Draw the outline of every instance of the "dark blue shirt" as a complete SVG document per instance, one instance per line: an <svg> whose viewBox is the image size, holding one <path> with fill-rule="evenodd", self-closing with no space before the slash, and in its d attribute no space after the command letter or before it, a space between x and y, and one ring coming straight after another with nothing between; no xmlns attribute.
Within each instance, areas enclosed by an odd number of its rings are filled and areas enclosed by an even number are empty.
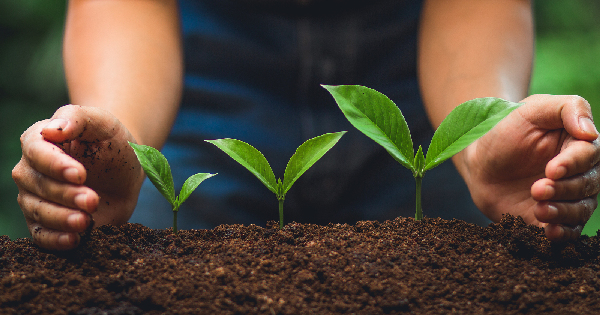
<svg viewBox="0 0 600 315"><path fill-rule="evenodd" d="M402 216L414 216L414 180L411 173L396 162L385 150L351 126L328 93L320 84L360 84L383 92L400 107L408 123L416 146L427 147L433 132L423 109L416 76L416 46L420 1L377 0L373 1L349 1L344 6L335 1L314 1L308 5L298 5L288 1L182 0L180 4L185 53L185 86L181 110L163 152L171 163L177 191L188 176L200 172L219 173L201 184L181 208L179 215L181 228L211 228L219 224L232 223L264 225L268 220L278 220L277 199L257 178L205 139L234 138L251 144L265 155L277 177L282 177L287 162L298 146L308 139L328 132L349 131L333 148L295 183L286 196L284 207L286 221L319 223L353 223L359 220L384 220ZM451 164L447 162L426 175L423 182L423 206L425 216L455 217L482 224L489 222L473 205L466 187ZM170 227L172 215L169 206L147 181L143 186L138 206L131 222L139 222L154 228Z"/></svg>

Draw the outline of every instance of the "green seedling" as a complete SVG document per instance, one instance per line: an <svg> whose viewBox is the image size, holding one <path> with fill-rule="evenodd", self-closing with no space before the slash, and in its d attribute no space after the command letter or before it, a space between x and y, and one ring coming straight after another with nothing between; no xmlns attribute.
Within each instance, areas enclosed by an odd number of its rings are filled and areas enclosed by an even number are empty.
<svg viewBox="0 0 600 315"><path fill-rule="evenodd" d="M328 86L322 86L329 91L346 117L352 125L386 149L395 160L405 167L411 170L416 182L416 210L415 219L420 221L423 217L421 202L421 189L422 179L425 172L437 166L462 150L486 133L511 112L522 105L497 98L479 98L468 101L456 107L442 122L434 134L425 157L420 145L415 155L409 128L399 108L387 97L381 93L367 87L352 85Z"/></svg>
<svg viewBox="0 0 600 315"><path fill-rule="evenodd" d="M279 178L276 182L275 176L268 162L262 153L252 146L242 141L233 139L204 140L215 145L247 169L253 174L271 191L276 194L279 204L279 226L283 229L283 205L286 194L297 179L305 172L336 144L346 131L342 131L335 133L328 133L308 140L300 145L287 164L284 174L283 181Z"/></svg>
<svg viewBox="0 0 600 315"><path fill-rule="evenodd" d="M136 144L129 142L134 151L144 171L150 180L158 190L172 206L173 214L173 231L176 236L178 234L177 223L177 213L182 203L186 201L191 194L198 186L204 180L217 174L204 173L200 173L190 176L184 183L178 196L175 196L174 184L170 167L166 158L155 148L148 146Z"/></svg>

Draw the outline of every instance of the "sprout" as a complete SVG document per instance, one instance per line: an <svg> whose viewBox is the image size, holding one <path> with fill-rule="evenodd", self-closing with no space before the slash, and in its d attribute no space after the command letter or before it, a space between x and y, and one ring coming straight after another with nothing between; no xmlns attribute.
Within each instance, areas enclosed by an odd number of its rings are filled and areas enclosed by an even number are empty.
<svg viewBox="0 0 600 315"><path fill-rule="evenodd" d="M416 184L416 220L422 219L421 192L422 179L425 172L437 166L454 155L461 151L486 133L511 112L521 105L498 98L479 98L468 101L454 108L442 122L434 134L425 157L420 145L415 155L409 128L399 108L387 97L381 93L367 87L354 85L322 86L329 91L346 117L352 125L386 149L400 164L412 171Z"/></svg>
<svg viewBox="0 0 600 315"><path fill-rule="evenodd" d="M250 145L242 141L234 139L228 139L206 140L206 141L215 145L251 172L270 190L275 193L279 203L279 222L280 228L283 228L283 204L286 194L296 180L337 143L346 131L334 133L328 133L308 140L301 145L290 159L285 169L283 182L280 178L276 181L275 176L268 162L262 153Z"/></svg>
<svg viewBox="0 0 600 315"><path fill-rule="evenodd" d="M174 184L170 167L166 158L155 148L148 146L136 144L129 142L134 151L145 173L157 189L165 198L171 204L174 216L173 221L173 230L174 234L178 235L177 222L177 215L179 208L183 202L185 202L190 195L198 186L204 180L217 174L204 173L200 173L190 176L184 183L178 196L175 196Z"/></svg>

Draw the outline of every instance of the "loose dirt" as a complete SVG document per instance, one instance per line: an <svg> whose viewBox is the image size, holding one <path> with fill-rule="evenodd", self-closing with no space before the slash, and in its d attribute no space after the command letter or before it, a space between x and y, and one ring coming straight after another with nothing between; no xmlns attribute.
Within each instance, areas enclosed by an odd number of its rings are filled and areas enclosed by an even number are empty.
<svg viewBox="0 0 600 315"><path fill-rule="evenodd" d="M255 226L223 225L211 230L183 230L177 237L168 230L153 230L140 225L105 226L92 230L77 250L56 253L41 250L28 239L11 240L5 236L0 238L0 314L369 314L540 314L600 314L600 243L597 237L582 237L572 242L553 244L545 239L542 229L525 225L521 219L508 216L499 223L484 228L456 220L400 218L387 222L361 221L354 225L330 224L326 226L292 223L279 230L273 221L266 228Z"/></svg>

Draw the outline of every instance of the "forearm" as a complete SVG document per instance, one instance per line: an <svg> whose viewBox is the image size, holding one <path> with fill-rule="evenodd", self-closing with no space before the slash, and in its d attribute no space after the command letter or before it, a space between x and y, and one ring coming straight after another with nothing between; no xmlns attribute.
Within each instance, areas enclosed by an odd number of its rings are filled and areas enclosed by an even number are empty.
<svg viewBox="0 0 600 315"><path fill-rule="evenodd" d="M100 107L106 109L116 116L129 130L138 142L156 147L161 147L169 132L177 112L181 95L183 66L179 24L176 1L172 0L99 1L71 0L69 4L64 39L64 60L66 76L71 102L79 105Z"/></svg>
<svg viewBox="0 0 600 315"><path fill-rule="evenodd" d="M493 1L473 0L427 0L424 5L419 33L418 64L419 81L424 103L432 124L436 127L453 108L465 101L479 97L500 97L516 102L527 96L533 57L533 24L530 1L514 0Z"/></svg>
<svg viewBox="0 0 600 315"><path fill-rule="evenodd" d="M426 111L433 125L437 127L452 109L465 101L479 97L498 97L516 102L526 97L530 80L533 57L533 20L529 1L514 0L492 1L474 0L427 0L424 5L420 27L418 53L418 68L419 82ZM464 151L452 158L462 176L467 176Z"/></svg>

